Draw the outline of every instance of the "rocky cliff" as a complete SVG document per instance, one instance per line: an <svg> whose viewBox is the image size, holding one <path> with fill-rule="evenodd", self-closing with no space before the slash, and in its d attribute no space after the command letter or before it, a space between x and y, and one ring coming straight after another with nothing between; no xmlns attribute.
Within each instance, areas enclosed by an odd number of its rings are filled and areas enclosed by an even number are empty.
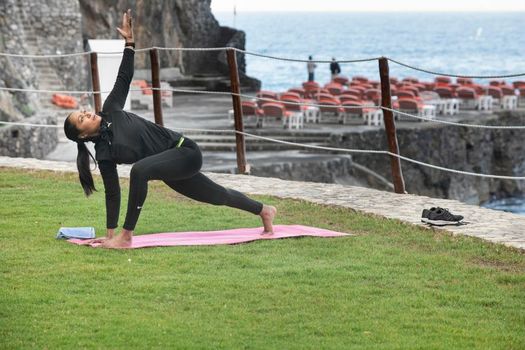
<svg viewBox="0 0 525 350"><path fill-rule="evenodd" d="M120 23L123 9L131 8L135 17L135 39L138 47L149 47L153 46L181 48L204 47L202 48L231 46L241 49L245 49L245 33L228 27L221 27L211 12L210 6L211 0L80 0L83 22L83 31L84 39L97 38L118 38L118 34L115 29ZM229 70L225 58L225 54L219 51L184 52L178 51L163 51L160 55L161 67L179 67L184 75L212 75L221 74L228 75ZM241 79L246 84L257 87L259 82L246 76L244 55L237 54L237 58ZM149 64L149 56L145 53L136 55L137 68L146 68Z"/></svg>
<svg viewBox="0 0 525 350"><path fill-rule="evenodd" d="M0 52L27 54L57 54L83 51L86 39L99 38L119 38L116 30L124 10L131 7L136 19L135 28L137 47L161 46L166 47L216 47L231 46L244 49L245 41L244 32L220 26L213 16L210 7L211 0L48 0L44 2L36 2L28 0L1 0L0 5ZM75 57L44 59L31 59L0 56L0 87L57 90L87 90L91 89L87 57ZM187 52L164 51L160 53L161 67L178 67L185 75L228 75L228 70L224 53L217 51ZM19 92L15 93L0 91L0 120L15 121L32 115L41 107L40 102L49 101L50 95ZM260 83L256 80L246 77L244 55L237 55L239 69L243 82L256 88ZM146 68L149 63L149 54L140 52L136 59L136 68Z"/></svg>
<svg viewBox="0 0 525 350"><path fill-rule="evenodd" d="M136 19L135 28L137 47L161 46L166 47L216 47L231 46L244 49L245 41L244 32L220 26L211 13L210 0L51 0L39 2L28 0L1 0L0 5L0 52L37 55L61 54L85 51L86 39L119 38L116 30L124 10L131 7ZM80 56L61 58L25 58L0 56L0 87L46 90L91 90L88 56ZM31 123L53 123L47 116L60 116L61 121L67 112L43 112L50 107L51 93L33 93L0 91L0 121L18 121L34 116ZM162 51L160 55L161 67L178 67L185 75L227 75L229 70L223 52L217 51L188 52ZM42 128L32 133L30 138L18 127L8 127L0 125L3 137L0 154L41 157L45 155L42 150L53 149L57 141L56 129ZM241 82L257 90L260 82L245 75L244 55L237 55ZM148 53L137 53L136 68L147 68L149 61ZM23 143L37 140L49 142L41 147L40 152L32 146Z"/></svg>

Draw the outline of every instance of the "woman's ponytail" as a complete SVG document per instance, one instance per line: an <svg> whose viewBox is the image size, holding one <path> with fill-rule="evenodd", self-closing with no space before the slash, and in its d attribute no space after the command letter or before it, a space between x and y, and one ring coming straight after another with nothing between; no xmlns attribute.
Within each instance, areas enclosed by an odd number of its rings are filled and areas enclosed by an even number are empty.
<svg viewBox="0 0 525 350"><path fill-rule="evenodd" d="M79 175L80 182L83 189L86 195L87 196L91 195L96 190L91 172L90 165L90 157L95 161L92 155L87 148L84 142L77 142L77 148L78 152L77 159L77 167Z"/></svg>
<svg viewBox="0 0 525 350"><path fill-rule="evenodd" d="M90 158L92 158L96 165L96 161L85 145L84 141L91 141L88 139L79 139L79 133L75 126L69 120L70 115L66 119L64 123L64 131L67 138L77 143L77 148L78 152L77 157L77 167L79 175L80 182L83 189L86 195L87 196L91 195L96 190L91 172L90 165Z"/></svg>

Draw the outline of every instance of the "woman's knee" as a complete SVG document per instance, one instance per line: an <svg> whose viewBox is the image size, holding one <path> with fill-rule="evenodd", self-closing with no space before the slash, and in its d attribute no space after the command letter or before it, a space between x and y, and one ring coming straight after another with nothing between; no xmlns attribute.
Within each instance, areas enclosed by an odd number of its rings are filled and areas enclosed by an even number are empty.
<svg viewBox="0 0 525 350"><path fill-rule="evenodd" d="M132 167L130 173L130 181L139 181L141 182L146 181L146 183L149 179L149 174L148 167L145 163L137 162Z"/></svg>

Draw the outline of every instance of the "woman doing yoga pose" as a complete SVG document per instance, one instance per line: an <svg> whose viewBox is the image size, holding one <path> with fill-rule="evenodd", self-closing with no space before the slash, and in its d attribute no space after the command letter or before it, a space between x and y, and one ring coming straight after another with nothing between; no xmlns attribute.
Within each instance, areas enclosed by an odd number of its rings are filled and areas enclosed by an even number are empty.
<svg viewBox="0 0 525 350"><path fill-rule="evenodd" d="M116 28L126 42L122 60L114 87L104 103L102 110L99 114L85 111L77 111L70 114L65 121L64 130L67 137L77 143L78 154L77 160L80 182L86 195L90 195L95 189L89 165L90 153L85 144L89 141L95 143L95 158L100 170L105 188L107 235L104 239L100 239L104 248L125 248L130 246L134 229L147 195L148 180L161 180L174 190L195 200L216 205L224 205L244 210L261 216L264 229L263 234L273 234L272 222L277 209L253 200L238 191L225 188L215 183L200 172L202 164L202 155L196 143L180 134L148 121L136 115L123 110L134 71L134 44L131 13L129 9L123 16L121 28ZM115 236L114 231L117 226L120 207L120 188L116 164L133 164L130 174L130 186L127 213L121 234Z"/></svg>

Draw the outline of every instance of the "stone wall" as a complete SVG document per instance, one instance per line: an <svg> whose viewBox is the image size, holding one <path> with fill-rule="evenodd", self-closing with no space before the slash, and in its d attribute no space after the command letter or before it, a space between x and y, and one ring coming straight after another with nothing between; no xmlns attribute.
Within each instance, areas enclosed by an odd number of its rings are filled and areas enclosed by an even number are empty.
<svg viewBox="0 0 525 350"><path fill-rule="evenodd" d="M22 26L22 14L16 0L4 0L0 2L0 52L27 53L27 50L24 44L24 32ZM15 58L0 57L0 86L11 88L30 88L35 89L37 86L35 76L31 73L35 70L31 60ZM0 91L0 120L5 121L18 121L33 114L37 107L35 95L22 92L17 92L13 93L4 91Z"/></svg>
<svg viewBox="0 0 525 350"><path fill-rule="evenodd" d="M412 129L397 129L397 137L401 155L430 164L469 172L515 176L523 176L525 172L525 146L523 130L483 129L431 124ZM401 161L402 169L406 188L409 193L439 198L448 198L476 204L482 203L490 199L521 195L525 193L525 181L491 179L451 173L407 162ZM330 144L334 147L387 150L386 134L382 128L358 133L342 133L332 135ZM367 155L353 154L354 162L365 165L386 178L391 180L390 157L385 155ZM490 125L525 125L525 113L501 113L501 117L482 122Z"/></svg>
<svg viewBox="0 0 525 350"><path fill-rule="evenodd" d="M0 128L0 155L3 156L17 157L34 158L42 159L55 148L58 142L58 129L51 127L6 126L5 126ZM33 117L27 118L23 123L40 124L52 124L56 125L57 119L55 115L49 114L40 114Z"/></svg>
<svg viewBox="0 0 525 350"><path fill-rule="evenodd" d="M252 164L250 174L255 176L279 178L285 180L303 181L323 183L334 183L346 185L375 188L383 190L392 191L393 187L388 181L378 176L365 167L353 163L351 155L335 155L332 157L326 157L322 160L316 159L306 159L299 161L274 162L269 164ZM236 173L237 168L232 168L229 173Z"/></svg>

